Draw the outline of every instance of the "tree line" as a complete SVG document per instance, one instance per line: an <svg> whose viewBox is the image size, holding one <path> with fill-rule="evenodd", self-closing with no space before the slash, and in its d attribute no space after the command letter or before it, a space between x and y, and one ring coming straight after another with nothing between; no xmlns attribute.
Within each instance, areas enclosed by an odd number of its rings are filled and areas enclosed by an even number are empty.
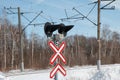
<svg viewBox="0 0 120 80"><path fill-rule="evenodd" d="M19 30L17 25L14 25L11 23L6 19L4 19L0 18L0 70L3 71L7 71L15 69L20 69L20 59L19 48L20 50L19 41ZM95 65L97 60L98 48L98 43L96 37L87 37L83 35L73 35L65 38L66 46L65 50L64 50L63 54L66 58L67 62L66 66L85 65ZM26 33L24 33L23 46L24 59L24 63L25 69L42 69L51 67L49 64L50 57L52 56L53 52L48 46L47 42L47 38L39 36L38 34L32 34L28 40ZM109 25L105 25L101 26L103 27L101 31L101 56L102 64L109 64L120 63L120 34L114 31L112 31L109 29Z"/></svg>

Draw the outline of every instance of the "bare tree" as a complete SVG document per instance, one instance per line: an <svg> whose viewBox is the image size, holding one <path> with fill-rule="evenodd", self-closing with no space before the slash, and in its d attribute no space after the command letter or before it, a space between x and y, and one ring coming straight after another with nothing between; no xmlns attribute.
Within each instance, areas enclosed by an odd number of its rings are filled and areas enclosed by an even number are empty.
<svg viewBox="0 0 120 80"><path fill-rule="evenodd" d="M102 34L101 32L102 36L102 41L103 39L102 44L102 51L101 51L103 56L106 57L107 51L108 42L111 38L111 30L109 29L109 25L103 25Z"/></svg>

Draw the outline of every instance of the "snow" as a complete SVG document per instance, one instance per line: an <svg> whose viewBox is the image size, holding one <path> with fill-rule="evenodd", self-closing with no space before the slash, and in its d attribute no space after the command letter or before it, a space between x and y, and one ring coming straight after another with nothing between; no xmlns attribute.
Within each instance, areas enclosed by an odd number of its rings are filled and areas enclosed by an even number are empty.
<svg viewBox="0 0 120 80"><path fill-rule="evenodd" d="M1 71L0 74L0 80L9 80L9 78L5 77L5 76Z"/></svg>
<svg viewBox="0 0 120 80"><path fill-rule="evenodd" d="M96 66L76 66L71 68L69 67L65 67L65 68L67 71L67 75L64 77L59 71L58 74L58 80L120 80L120 64L116 64L112 65L103 65L102 64L101 69L99 72L96 68ZM38 71L32 70L27 70L24 72L19 72L18 70L16 71L11 71L7 73L4 73L5 77L0 74L0 80L53 80L55 79L50 79L49 74L50 76L50 71L53 69L48 69L44 70L40 70ZM2 78L4 79L1 79Z"/></svg>

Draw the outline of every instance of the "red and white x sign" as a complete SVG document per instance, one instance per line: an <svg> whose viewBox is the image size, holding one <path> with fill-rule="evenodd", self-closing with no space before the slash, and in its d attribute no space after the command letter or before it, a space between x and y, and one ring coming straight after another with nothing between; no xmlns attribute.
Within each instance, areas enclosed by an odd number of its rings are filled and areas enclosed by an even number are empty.
<svg viewBox="0 0 120 80"><path fill-rule="evenodd" d="M50 47L54 52L54 53L50 59L50 64L53 64L55 61L57 57L58 59L58 57L62 60L65 65L66 61L63 55L62 54L63 49L64 51L65 46L65 42L62 42L62 43L59 48L51 41L48 42L50 43L48 43Z"/></svg>
<svg viewBox="0 0 120 80"><path fill-rule="evenodd" d="M59 64L57 64L50 73L50 78L54 78L52 77L57 73L58 69L65 77L66 73L66 70Z"/></svg>

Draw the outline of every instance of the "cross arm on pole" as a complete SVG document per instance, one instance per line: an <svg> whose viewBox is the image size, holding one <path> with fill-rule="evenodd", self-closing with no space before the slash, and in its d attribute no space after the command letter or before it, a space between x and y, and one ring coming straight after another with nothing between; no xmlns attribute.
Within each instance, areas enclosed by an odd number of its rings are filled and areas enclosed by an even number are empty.
<svg viewBox="0 0 120 80"><path fill-rule="evenodd" d="M73 8L73 10L74 10L85 18L96 26L97 26L97 24L91 20L79 11L77 9Z"/></svg>
<svg viewBox="0 0 120 80"><path fill-rule="evenodd" d="M112 10L116 8L114 6L110 8L106 8L107 6L111 4L115 1L117 0L100 0L103 1L111 1L102 7L100 8L102 9L104 9L107 10L105 9Z"/></svg>
<svg viewBox="0 0 120 80"><path fill-rule="evenodd" d="M42 11L34 17L22 30L22 33L34 20L40 15L42 15L40 14L44 12Z"/></svg>

